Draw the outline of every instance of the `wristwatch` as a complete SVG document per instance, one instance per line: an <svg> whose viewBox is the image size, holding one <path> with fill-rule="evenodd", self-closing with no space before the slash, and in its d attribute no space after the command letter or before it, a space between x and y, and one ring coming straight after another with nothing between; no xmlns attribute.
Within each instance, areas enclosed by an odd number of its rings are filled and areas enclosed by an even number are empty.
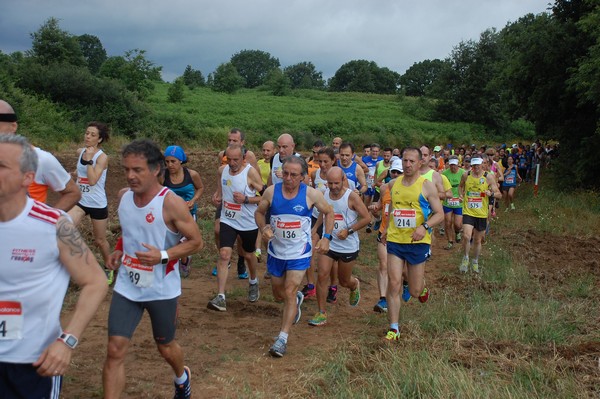
<svg viewBox="0 0 600 399"><path fill-rule="evenodd" d="M324 233L323 236L323 238L325 238L329 240L330 242L332 239L332 235L327 233Z"/></svg>
<svg viewBox="0 0 600 399"><path fill-rule="evenodd" d="M161 258L161 264L166 265L169 261L169 256L166 250L162 250L161 252L160 250Z"/></svg>
<svg viewBox="0 0 600 399"><path fill-rule="evenodd" d="M93 165L93 160L89 160L87 161L83 159L80 160L81 164L86 165Z"/></svg>
<svg viewBox="0 0 600 399"><path fill-rule="evenodd" d="M58 339L58 340L62 341L65 345L72 349L76 347L78 343L78 339L73 335L68 333L63 332Z"/></svg>
<svg viewBox="0 0 600 399"><path fill-rule="evenodd" d="M355 231L351 228L346 229L348 230L348 235L351 235L355 233Z"/></svg>
<svg viewBox="0 0 600 399"><path fill-rule="evenodd" d="M422 225L426 230L429 230L430 226L426 223L428 222L423 222Z"/></svg>

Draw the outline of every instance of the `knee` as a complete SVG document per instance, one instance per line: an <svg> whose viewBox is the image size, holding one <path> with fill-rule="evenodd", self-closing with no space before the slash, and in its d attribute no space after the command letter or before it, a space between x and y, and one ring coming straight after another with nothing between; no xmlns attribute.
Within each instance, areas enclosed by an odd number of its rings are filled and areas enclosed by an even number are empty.
<svg viewBox="0 0 600 399"><path fill-rule="evenodd" d="M110 339L107 346L107 360L114 361L124 361L125 356L127 351L128 342L121 342L121 340L117 341Z"/></svg>
<svg viewBox="0 0 600 399"><path fill-rule="evenodd" d="M168 361L172 359L174 355L175 350L177 349L176 346L177 344L173 341L169 342L171 343L165 344L158 344L157 342L157 347L159 352L164 359Z"/></svg>
<svg viewBox="0 0 600 399"><path fill-rule="evenodd" d="M221 248L219 251L219 256L221 260L226 260L224 261L230 260L231 256L231 252L227 249L225 248Z"/></svg>
<svg viewBox="0 0 600 399"><path fill-rule="evenodd" d="M342 287L350 289L353 284L353 282L354 278L352 276L348 277L344 276L340 276L339 278L339 282Z"/></svg>

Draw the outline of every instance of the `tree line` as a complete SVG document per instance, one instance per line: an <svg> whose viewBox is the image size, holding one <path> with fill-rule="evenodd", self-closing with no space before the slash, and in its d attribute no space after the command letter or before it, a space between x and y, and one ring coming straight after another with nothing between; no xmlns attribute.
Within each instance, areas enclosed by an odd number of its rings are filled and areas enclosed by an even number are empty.
<svg viewBox="0 0 600 399"><path fill-rule="evenodd" d="M459 42L446 58L416 62L402 75L371 61L354 59L342 65L327 82L312 62L307 61L284 67L277 58L262 50L241 50L206 76L189 65L169 87L168 98L172 102L182 101L186 91L205 86L219 92L234 93L243 88L268 90L274 95L282 96L299 89L395 94L401 99L406 96L419 97L428 108L427 118L436 121L455 121L476 123L501 136L519 136L525 127L533 125L538 138L559 142L562 156L559 162L569 182L586 187L600 187L597 178L600 166L593 155L600 145L600 5L596 0L555 0L545 13L528 14L508 24L501 30L489 29L481 33L479 39ZM57 18L49 18L32 36L32 48L24 53L0 54L0 89L7 93L18 90L44 97L64 107L72 118L81 120L100 119L109 122L124 134L135 134L151 112L145 101L153 89L153 84L161 79L161 67L148 60L144 50L133 49L120 56L108 56L99 38L87 34L75 36L61 29Z"/></svg>

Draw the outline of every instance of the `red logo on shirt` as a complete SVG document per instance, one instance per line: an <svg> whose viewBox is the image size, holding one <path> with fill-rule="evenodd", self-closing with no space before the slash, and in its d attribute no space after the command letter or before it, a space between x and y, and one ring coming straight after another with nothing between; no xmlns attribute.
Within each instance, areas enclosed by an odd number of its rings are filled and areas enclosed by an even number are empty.
<svg viewBox="0 0 600 399"><path fill-rule="evenodd" d="M153 222L155 219L154 214L153 216L152 212L151 212L146 215L146 221L149 223L153 223Z"/></svg>
<svg viewBox="0 0 600 399"><path fill-rule="evenodd" d="M14 261L26 262L33 263L35 255L36 250L34 249L18 249L16 248L12 250L11 260Z"/></svg>

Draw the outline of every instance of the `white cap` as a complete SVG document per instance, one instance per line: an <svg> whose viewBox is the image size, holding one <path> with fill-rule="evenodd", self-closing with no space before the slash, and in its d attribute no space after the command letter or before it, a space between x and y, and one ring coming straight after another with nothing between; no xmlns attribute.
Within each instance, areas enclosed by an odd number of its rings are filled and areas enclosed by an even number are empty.
<svg viewBox="0 0 600 399"><path fill-rule="evenodd" d="M483 161L483 159L479 157L474 157L472 158L471 159L471 165L481 165Z"/></svg>
<svg viewBox="0 0 600 399"><path fill-rule="evenodd" d="M458 165L458 159L450 159L448 163L450 164L448 165Z"/></svg>
<svg viewBox="0 0 600 399"><path fill-rule="evenodd" d="M402 163L400 159L397 159L393 161L390 168L390 171L395 170L400 172L404 172L403 171Z"/></svg>

